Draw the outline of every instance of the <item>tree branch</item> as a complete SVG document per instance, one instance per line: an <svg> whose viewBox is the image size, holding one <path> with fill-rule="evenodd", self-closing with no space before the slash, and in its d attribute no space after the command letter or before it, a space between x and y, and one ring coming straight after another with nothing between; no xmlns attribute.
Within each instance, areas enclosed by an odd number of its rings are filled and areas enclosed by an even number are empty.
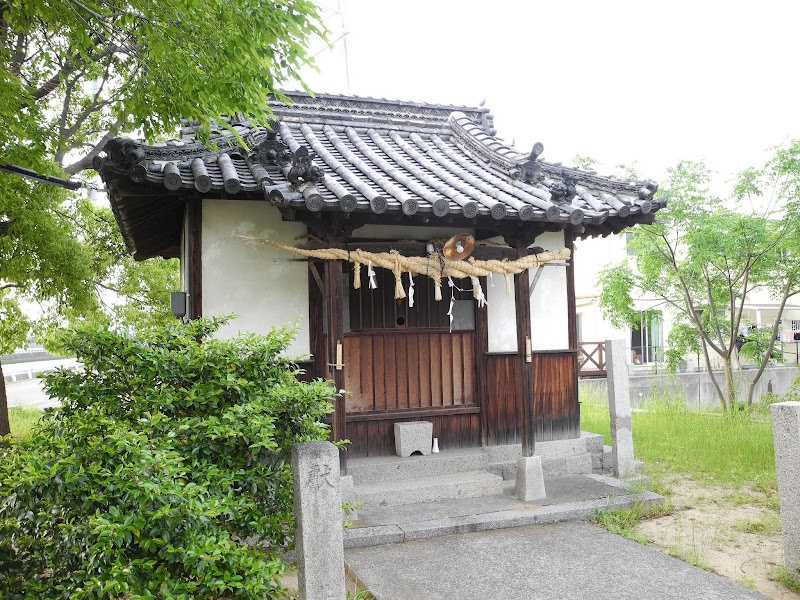
<svg viewBox="0 0 800 600"><path fill-rule="evenodd" d="M14 48L11 59L11 72L18 77L21 75L22 64L24 63L25 58L26 36L23 32L19 32L16 39Z"/></svg>
<svg viewBox="0 0 800 600"><path fill-rule="evenodd" d="M54 91L63 80L67 78L80 69L84 63L78 54L66 61L62 68L36 90L32 95L33 99L36 101L40 100ZM97 62L117 52L124 52L121 47L114 45L109 45L101 52L89 56L88 61L93 62ZM103 41L97 37L92 40L99 46Z"/></svg>
<svg viewBox="0 0 800 600"><path fill-rule="evenodd" d="M85 157L63 168L66 173L70 175L74 175L86 169L91 168L92 164L93 158L99 154L107 143L109 141L117 135L118 130L123 123L123 119L118 118L107 133L103 137Z"/></svg>
<svg viewBox="0 0 800 600"><path fill-rule="evenodd" d="M105 67L104 73L97 91L91 101L82 113L77 117L72 125L63 132L62 140L68 139L74 136L89 116L110 104L112 100L108 99L104 101L99 101L100 96L109 78L110 73L110 69L113 59L110 59ZM57 162L62 163L57 158Z"/></svg>

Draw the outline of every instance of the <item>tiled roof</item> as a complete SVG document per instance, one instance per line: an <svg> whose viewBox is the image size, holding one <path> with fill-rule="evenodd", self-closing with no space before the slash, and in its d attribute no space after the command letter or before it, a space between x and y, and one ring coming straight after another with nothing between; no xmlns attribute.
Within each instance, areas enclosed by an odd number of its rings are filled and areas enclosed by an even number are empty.
<svg viewBox="0 0 800 600"><path fill-rule="evenodd" d="M213 131L207 147L198 141L191 123L183 128L180 139L149 146L123 137L107 144L107 157L95 163L110 188L112 204L128 245L141 256L165 253L164 249L138 247L136 228L153 227L158 215L135 215L146 201L136 202L137 192L150 199L160 189L166 197L188 193L205 197L264 198L277 205L304 211L341 211L347 213L418 215L446 220L455 217L481 221L519 220L588 227L595 236L644 220L663 205L652 197L658 186L651 181L624 181L540 160L541 144L524 154L495 137L492 117L487 109L325 95L312 98L303 94L288 94L294 103L290 106L270 101L275 120L271 128L255 127L237 118ZM609 218L615 226L596 229ZM249 152L237 141L237 134L247 145Z"/></svg>

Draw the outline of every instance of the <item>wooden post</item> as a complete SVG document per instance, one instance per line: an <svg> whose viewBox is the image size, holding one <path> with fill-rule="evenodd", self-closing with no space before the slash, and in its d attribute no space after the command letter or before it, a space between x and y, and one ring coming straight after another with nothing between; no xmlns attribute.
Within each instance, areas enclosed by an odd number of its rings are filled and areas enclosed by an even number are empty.
<svg viewBox="0 0 800 600"><path fill-rule="evenodd" d="M343 297L343 269L341 260L325 260L325 299L327 311L328 328L327 337L327 360L329 365L336 363L337 351L337 344L344 344ZM345 400L343 396L338 396L334 402L334 410L332 425L332 437L334 441L346 439L346 425ZM328 378L333 380L337 391L344 389L344 370L332 366L328 366ZM340 453L340 468L342 476L346 474L346 456L343 449Z"/></svg>
<svg viewBox="0 0 800 600"><path fill-rule="evenodd" d="M569 227L564 230L565 247L570 250L570 258L567 264L566 271L568 326L568 348L573 350L574 372L572 379L572 384L574 392L574 402L570 409L570 418L575 428L572 432L576 437L580 437L580 406L578 390L579 366L579 344L577 326L577 316L575 286L575 272L574 267L575 263L574 232Z"/></svg>
<svg viewBox="0 0 800 600"><path fill-rule="evenodd" d="M481 445L487 447L489 430L488 417L488 405L490 401L488 397L488 383L486 377L486 355L488 351L488 313L486 305L478 307L476 302L475 312L476 342L476 356L475 354L478 402L480 409ZM487 278L481 277L481 284L488 295Z"/></svg>
<svg viewBox="0 0 800 600"><path fill-rule="evenodd" d="M328 373L325 363L326 359L323 325L323 314L325 298L324 293L324 287L317 263L308 262L309 270L308 274L309 300L309 324L310 350L313 355L314 370L312 375L316 378L326 378Z"/></svg>
<svg viewBox="0 0 800 600"><path fill-rule="evenodd" d="M568 342L570 350L577 350L579 342L577 328L577 318L575 288L575 277L574 266L575 262L574 251L574 234L572 230L568 228L564 230L565 242L565 246L570 252L570 258L567 264L566 271L567 297L568 319Z"/></svg>
<svg viewBox="0 0 800 600"><path fill-rule="evenodd" d="M517 333L517 342L518 354L522 376L522 387L521 394L522 402L521 429L522 457L533 457L535 448L535 430L533 389L534 383L533 363L528 361L530 345L531 327L529 284L529 274L527 268L514 276L515 284L515 302ZM521 258L528 255L527 244L523 241L516 240L517 257Z"/></svg>
<svg viewBox="0 0 800 600"><path fill-rule="evenodd" d="M188 249L188 268L189 318L196 319L203 316L202 301L202 198L194 197L188 201L187 207L188 215L187 221Z"/></svg>

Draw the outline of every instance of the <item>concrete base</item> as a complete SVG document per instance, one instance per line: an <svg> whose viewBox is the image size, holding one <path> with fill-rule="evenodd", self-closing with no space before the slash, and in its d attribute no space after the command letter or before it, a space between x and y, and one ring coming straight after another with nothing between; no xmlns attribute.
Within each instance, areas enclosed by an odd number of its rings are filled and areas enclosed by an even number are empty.
<svg viewBox="0 0 800 600"><path fill-rule="evenodd" d="M546 497L542 465L542 460L540 456L535 456L531 457L520 457L517 459L516 480L516 498L522 501L527 501L538 500Z"/></svg>

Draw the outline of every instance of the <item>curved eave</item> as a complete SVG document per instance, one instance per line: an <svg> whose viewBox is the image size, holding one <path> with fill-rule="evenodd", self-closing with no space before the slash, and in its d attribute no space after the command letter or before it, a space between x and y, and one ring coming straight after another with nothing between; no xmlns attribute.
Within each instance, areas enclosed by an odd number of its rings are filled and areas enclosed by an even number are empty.
<svg viewBox="0 0 800 600"><path fill-rule="evenodd" d="M292 107L273 106L276 120L271 130L234 120L229 124L238 135L221 128L213 135L213 151L199 144L190 127L184 130L182 139L150 146L126 139L113 140L108 147L108 156L95 164L108 186L113 207L127 244L138 258L177 253L184 203L192 197L269 201L287 210L312 213L336 211L373 218L373 222L445 224L468 221L487 229L516 221L519 227L573 228L582 236L603 235L639 222L649 222L662 203L652 199L657 186L651 182L625 182L538 160L536 155L525 156L490 134L482 108L469 112L439 105L398 105L385 101L363 101L345 97L306 99ZM287 161L307 150L316 168L298 177ZM250 154L237 145L237 135L246 142L250 150L262 147L277 148L268 161L263 153Z"/></svg>

